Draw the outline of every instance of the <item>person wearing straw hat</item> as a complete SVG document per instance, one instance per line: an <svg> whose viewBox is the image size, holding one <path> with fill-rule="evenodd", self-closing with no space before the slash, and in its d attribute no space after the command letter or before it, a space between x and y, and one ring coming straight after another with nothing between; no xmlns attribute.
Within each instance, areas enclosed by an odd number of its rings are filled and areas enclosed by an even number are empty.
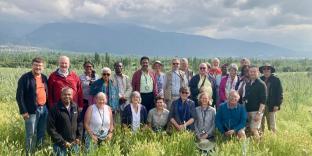
<svg viewBox="0 0 312 156"><path fill-rule="evenodd" d="M164 85L165 77L165 73L162 72L163 68L163 63L162 65L161 61L158 60L154 62L152 67L155 73L155 78L157 83L158 95L159 96L163 96L164 92Z"/></svg>
<svg viewBox="0 0 312 156"><path fill-rule="evenodd" d="M275 68L271 65L267 63L261 67L260 66L259 71L264 75L260 77L265 83L267 87L267 93L266 108L262 119L261 128L262 132L264 132L265 126L265 119L266 119L269 131L276 132L276 112L279 110L283 100L283 90L281 82L279 78L274 74L272 73L275 73Z"/></svg>

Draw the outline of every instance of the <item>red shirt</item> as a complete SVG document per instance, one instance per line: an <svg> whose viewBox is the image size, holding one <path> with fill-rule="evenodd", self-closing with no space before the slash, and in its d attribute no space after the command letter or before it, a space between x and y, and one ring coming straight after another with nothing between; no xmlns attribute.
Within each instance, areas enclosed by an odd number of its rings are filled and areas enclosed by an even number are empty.
<svg viewBox="0 0 312 156"><path fill-rule="evenodd" d="M215 76L217 75L221 75L222 73L221 69L219 68L214 68L213 70L213 68L209 70L209 73Z"/></svg>
<svg viewBox="0 0 312 156"><path fill-rule="evenodd" d="M57 71L54 72L50 74L48 81L48 96L49 108L51 108L60 100L61 96L61 92L62 88L67 87L69 87L73 89L73 102L75 102L81 109L83 106L83 97L81 81L80 80L76 73L74 71L70 71L67 77L62 77L64 76L59 75Z"/></svg>

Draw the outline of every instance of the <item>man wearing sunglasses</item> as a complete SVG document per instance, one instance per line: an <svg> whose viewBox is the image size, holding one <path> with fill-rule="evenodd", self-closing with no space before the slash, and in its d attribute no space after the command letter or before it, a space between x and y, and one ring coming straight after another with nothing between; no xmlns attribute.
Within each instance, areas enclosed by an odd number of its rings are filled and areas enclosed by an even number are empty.
<svg viewBox="0 0 312 156"><path fill-rule="evenodd" d="M172 70L169 72L167 72L165 77L164 84L164 95L165 101L168 106L169 109L173 101L176 100L179 98L179 90L181 87L188 86L188 83L186 75L184 71L179 70L180 66L180 60L176 58L175 57L172 61Z"/></svg>
<svg viewBox="0 0 312 156"><path fill-rule="evenodd" d="M261 127L262 132L264 132L265 126L265 119L266 119L269 131L276 132L276 112L279 110L283 100L283 91L280 79L274 74L272 73L275 73L275 68L269 64L267 62L265 65L260 67L259 71L264 75L260 77L265 83L267 87L267 95L266 106L262 120Z"/></svg>

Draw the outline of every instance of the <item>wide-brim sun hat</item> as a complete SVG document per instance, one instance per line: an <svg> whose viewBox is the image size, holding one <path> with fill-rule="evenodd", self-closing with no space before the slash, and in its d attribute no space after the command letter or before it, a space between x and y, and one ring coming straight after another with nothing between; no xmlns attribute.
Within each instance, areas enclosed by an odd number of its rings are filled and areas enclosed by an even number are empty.
<svg viewBox="0 0 312 156"><path fill-rule="evenodd" d="M269 67L271 71L271 73L274 73L276 71L274 67L270 64L269 63L265 63L263 66L259 67L260 74L261 73L263 73L264 68Z"/></svg>

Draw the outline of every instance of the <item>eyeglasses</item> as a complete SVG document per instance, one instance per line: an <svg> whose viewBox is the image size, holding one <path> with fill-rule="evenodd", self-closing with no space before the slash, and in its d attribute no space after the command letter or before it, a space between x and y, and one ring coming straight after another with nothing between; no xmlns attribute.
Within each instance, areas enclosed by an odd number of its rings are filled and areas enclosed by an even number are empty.
<svg viewBox="0 0 312 156"><path fill-rule="evenodd" d="M200 70L204 70L208 68L205 67L200 67Z"/></svg>
<svg viewBox="0 0 312 156"><path fill-rule="evenodd" d="M101 75L106 76L110 76L110 74L108 73L104 73Z"/></svg>
<svg viewBox="0 0 312 156"><path fill-rule="evenodd" d="M182 91L181 93L184 94L189 94L189 92Z"/></svg>
<svg viewBox="0 0 312 156"><path fill-rule="evenodd" d="M172 65L179 65L179 63L172 63Z"/></svg>
<svg viewBox="0 0 312 156"><path fill-rule="evenodd" d="M271 70L271 68L269 67L264 67L263 70Z"/></svg>

